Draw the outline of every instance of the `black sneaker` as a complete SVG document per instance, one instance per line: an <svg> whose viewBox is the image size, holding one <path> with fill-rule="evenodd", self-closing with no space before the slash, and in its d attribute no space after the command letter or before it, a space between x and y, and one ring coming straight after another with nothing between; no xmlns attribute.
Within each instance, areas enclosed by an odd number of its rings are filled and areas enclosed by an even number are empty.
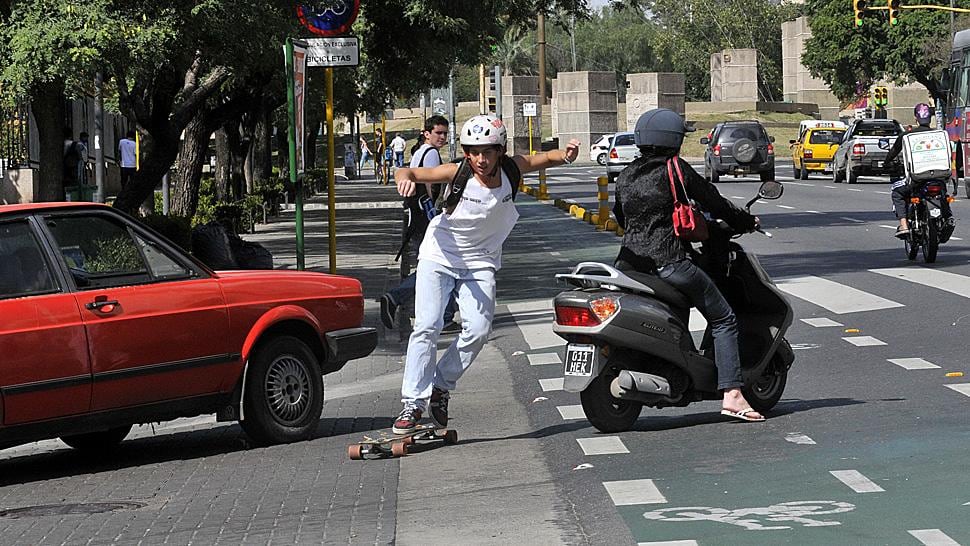
<svg viewBox="0 0 970 546"><path fill-rule="evenodd" d="M440 333L443 335L459 334L462 330L461 324L452 320L445 324Z"/></svg>
<svg viewBox="0 0 970 546"><path fill-rule="evenodd" d="M393 424L392 431L395 434L406 434L414 431L422 417L422 410L415 404L411 403L407 403Z"/></svg>
<svg viewBox="0 0 970 546"><path fill-rule="evenodd" d="M381 308L380 313L380 317L383 324L389 330L394 329L394 320L398 306L393 300L390 294L383 294L380 299L380 304Z"/></svg>
<svg viewBox="0 0 970 546"><path fill-rule="evenodd" d="M433 423L436 427L443 428L447 427L448 419L448 405L450 397L450 392L437 387L433 387L432 393L429 406L429 414Z"/></svg>

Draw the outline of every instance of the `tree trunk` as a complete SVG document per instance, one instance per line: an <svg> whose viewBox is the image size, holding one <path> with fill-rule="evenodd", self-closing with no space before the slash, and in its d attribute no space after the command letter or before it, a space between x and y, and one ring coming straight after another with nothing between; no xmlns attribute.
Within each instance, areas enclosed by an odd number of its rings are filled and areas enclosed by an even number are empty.
<svg viewBox="0 0 970 546"><path fill-rule="evenodd" d="M228 148L231 158L231 166L229 182L229 191L233 199L238 199L242 197L245 186L244 165L245 165L246 149L247 144L240 132L240 123L237 121L227 125L227 140Z"/></svg>
<svg viewBox="0 0 970 546"><path fill-rule="evenodd" d="M189 123L186 127L178 156L176 173L172 184L171 203L172 214L180 216L191 217L195 215L198 207L200 185L203 166L206 160L209 138L212 132L207 119L207 110L202 109Z"/></svg>
<svg viewBox="0 0 970 546"><path fill-rule="evenodd" d="M178 147L179 139L170 137L165 129L158 128L150 133L142 133L140 143L141 158L139 162L140 168L135 173L130 183L120 192L113 206L130 214L136 214L139 209L154 193L156 187L160 182L163 176L168 173L178 154Z"/></svg>
<svg viewBox="0 0 970 546"><path fill-rule="evenodd" d="M62 201L66 198L63 184L65 99L63 85L59 83L49 83L36 86L31 94L32 98L31 107L39 137L39 160L37 192L34 196L34 201Z"/></svg>
<svg viewBox="0 0 970 546"><path fill-rule="evenodd" d="M272 111L264 105L259 110L254 130L253 141L253 181L255 186L264 185L272 179Z"/></svg>
<svg viewBox="0 0 970 546"><path fill-rule="evenodd" d="M231 176L232 163L232 159L229 148L227 130L227 126L223 126L215 131L215 152L216 156L215 175L215 193L218 200L223 201L226 199Z"/></svg>
<svg viewBox="0 0 970 546"><path fill-rule="evenodd" d="M306 170L318 168L317 155L316 145L319 133L320 125L318 122L316 125L307 127L306 138L304 144L304 165Z"/></svg>

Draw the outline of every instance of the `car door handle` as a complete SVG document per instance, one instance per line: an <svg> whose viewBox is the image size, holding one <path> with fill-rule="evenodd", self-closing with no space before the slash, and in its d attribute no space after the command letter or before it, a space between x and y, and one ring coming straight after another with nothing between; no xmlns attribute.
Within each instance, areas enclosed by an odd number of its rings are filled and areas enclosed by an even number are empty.
<svg viewBox="0 0 970 546"><path fill-rule="evenodd" d="M116 300L99 299L95 301L85 304L85 308L89 310L105 313L112 313L119 304Z"/></svg>

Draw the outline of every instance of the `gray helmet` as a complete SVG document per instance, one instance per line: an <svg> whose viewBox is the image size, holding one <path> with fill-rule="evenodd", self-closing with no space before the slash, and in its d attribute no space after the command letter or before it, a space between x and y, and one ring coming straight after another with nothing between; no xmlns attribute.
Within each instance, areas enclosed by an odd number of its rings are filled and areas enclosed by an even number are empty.
<svg viewBox="0 0 970 546"><path fill-rule="evenodd" d="M682 144L686 132L694 131L694 128L687 126L684 119L678 114L666 108L656 108L643 113L638 119L635 126L634 136L635 146L653 146L678 149Z"/></svg>

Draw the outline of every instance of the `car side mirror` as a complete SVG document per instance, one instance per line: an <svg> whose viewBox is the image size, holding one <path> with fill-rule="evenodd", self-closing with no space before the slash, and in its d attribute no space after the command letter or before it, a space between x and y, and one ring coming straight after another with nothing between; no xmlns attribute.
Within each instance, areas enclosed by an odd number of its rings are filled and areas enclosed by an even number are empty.
<svg viewBox="0 0 970 546"><path fill-rule="evenodd" d="M773 200L781 197L785 188L780 182L774 181L767 181L762 183L758 191L758 196L763 199Z"/></svg>
<svg viewBox="0 0 970 546"><path fill-rule="evenodd" d="M768 138L769 142L774 143L775 141L775 137L773 136L769 136Z"/></svg>
<svg viewBox="0 0 970 546"><path fill-rule="evenodd" d="M710 139L706 137L702 137L700 140L700 144L706 145L710 143Z"/></svg>

